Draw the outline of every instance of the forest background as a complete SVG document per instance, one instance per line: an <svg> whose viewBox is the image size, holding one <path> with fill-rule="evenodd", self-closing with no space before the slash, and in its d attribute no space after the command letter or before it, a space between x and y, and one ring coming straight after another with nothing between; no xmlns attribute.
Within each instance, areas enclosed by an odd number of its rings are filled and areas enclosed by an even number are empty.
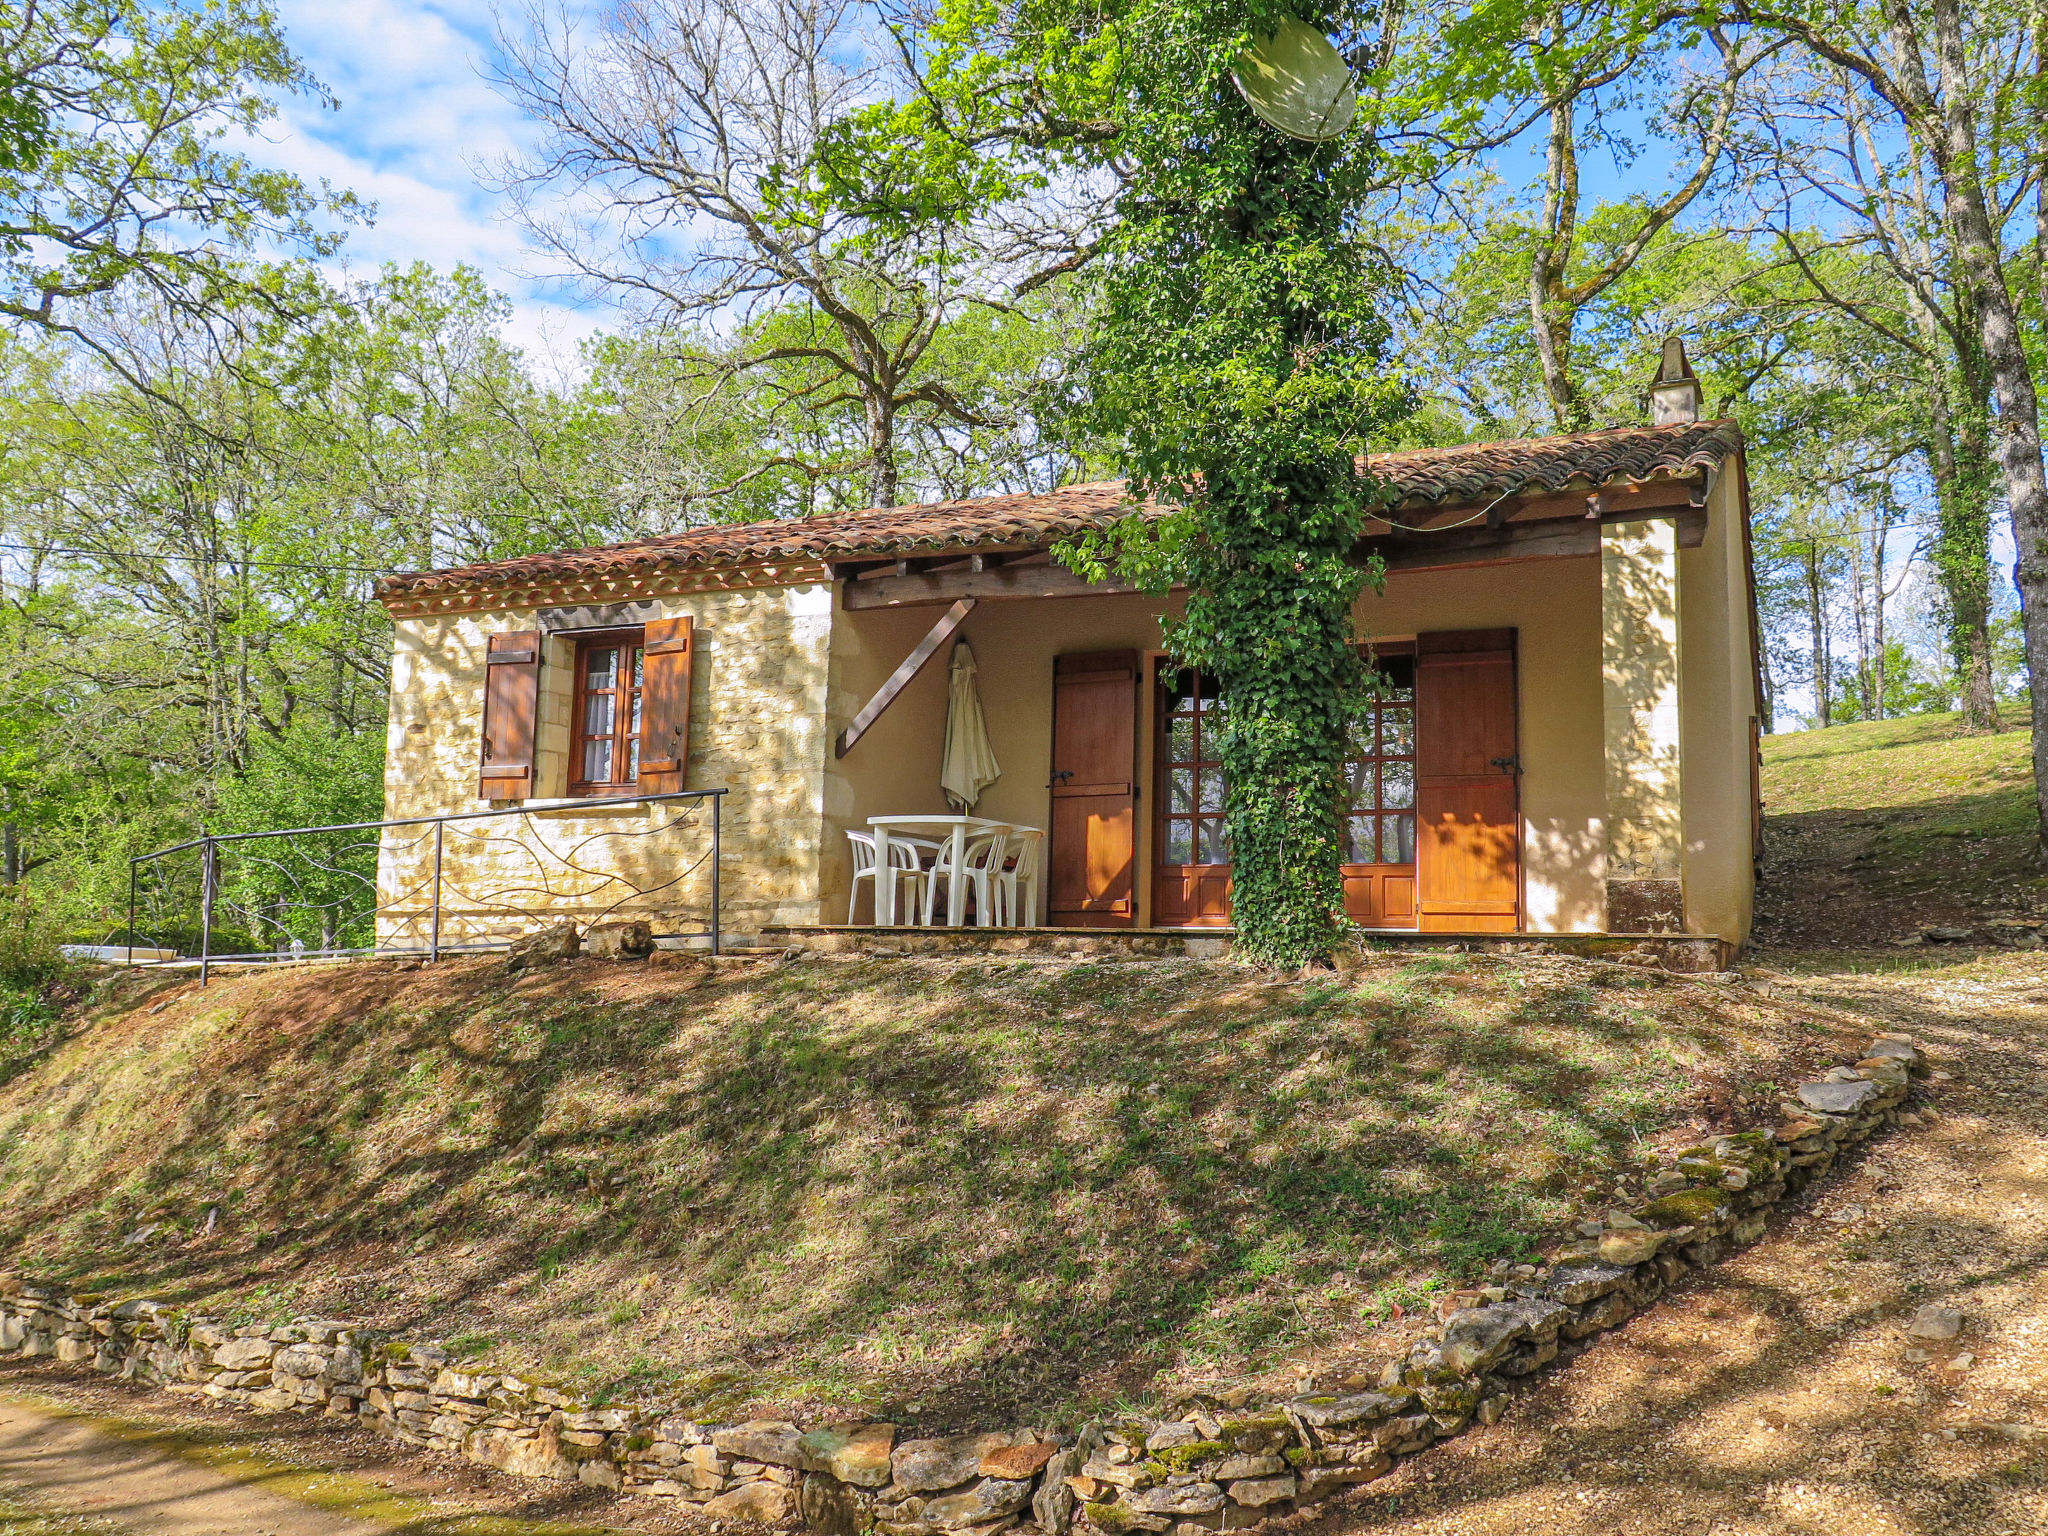
<svg viewBox="0 0 2048 1536"><path fill-rule="evenodd" d="M381 573L615 541L699 524L1031 489L1114 473L1116 446L1090 436L1073 381L1100 293L1092 261L1124 174L1113 155L1036 160L1000 197L957 189L1002 162L909 137L889 164L846 124L928 95L963 47L1044 24L1043 7L818 0L659 0L508 12L481 70L536 128L526 151L474 170L500 193L540 264L574 281L608 322L571 357L526 354L508 339L510 303L471 268L347 267L347 239L376 209L265 166L263 131L284 99L323 96L272 11L250 0L0 2L0 880L32 894L36 923L91 941L119 924L132 854L195 835L378 816L391 632L370 588ZM1663 337L1684 337L1714 415L1736 418L1749 439L1770 730L1955 709L1965 730L2025 729L2027 676L2001 451L2013 417L1981 338L1982 263L1957 219L1956 114L2032 368L2048 363L2048 6L1901 0L1880 9L1440 3L1372 9L1347 41L1386 171L1355 236L1386 277L1387 356L1414 408L1371 443L1384 450L1639 422ZM883 185L928 218L882 217L850 189Z"/></svg>

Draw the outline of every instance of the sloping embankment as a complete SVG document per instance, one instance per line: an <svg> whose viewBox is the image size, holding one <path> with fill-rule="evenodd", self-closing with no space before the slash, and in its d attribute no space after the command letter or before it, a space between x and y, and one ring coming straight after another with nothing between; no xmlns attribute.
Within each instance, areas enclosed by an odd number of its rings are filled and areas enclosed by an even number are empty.
<svg viewBox="0 0 2048 1536"><path fill-rule="evenodd" d="M0 1086L0 1238L13 1268L78 1289L153 1296L238 1322L316 1315L368 1318L493 1369L531 1369L719 1420L841 1411L936 1428L1161 1396L1204 1378L1294 1380L1398 1345L1401 1312L1602 1202L1617 1172L1643 1153L1765 1118L1776 1091L1858 1043L1832 1017L1780 1005L1742 986L1560 959L1368 956L1339 976L1281 983L1204 962L862 960L677 966L582 961L511 979L493 962L304 969L146 991L122 981Z"/></svg>

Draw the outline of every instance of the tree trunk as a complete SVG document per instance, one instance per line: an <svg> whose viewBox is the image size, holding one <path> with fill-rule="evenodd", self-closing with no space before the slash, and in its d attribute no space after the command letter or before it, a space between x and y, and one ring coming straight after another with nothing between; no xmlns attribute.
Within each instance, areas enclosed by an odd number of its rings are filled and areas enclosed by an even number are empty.
<svg viewBox="0 0 2048 1536"><path fill-rule="evenodd" d="M1817 538L1809 540L1804 574L1806 590L1816 717L1820 728L1825 729L1832 725L1831 697L1832 681L1824 603L1824 584L1820 543Z"/></svg>
<svg viewBox="0 0 2048 1536"><path fill-rule="evenodd" d="M2001 266L1998 240L1978 170L1972 87L1957 0L1931 0L1943 97L1937 168L1943 180L1960 259L1978 315L1980 340L1998 410L1997 459L2010 511L2017 550L2016 583L2020 592L2026 663L2032 702L2032 760L2037 812L2037 860L2048 864L2048 473L2044 473L2038 399L2016 309Z"/></svg>
<svg viewBox="0 0 2048 1536"><path fill-rule="evenodd" d="M1941 588L1947 643L1956 673L1963 730L1969 734L1994 733L2000 729L1989 659L1990 483L1987 386L1981 368L1964 359L1960 371L1965 377L1936 389L1932 397L1935 430L1928 457L1937 500L1937 530L1930 556ZM1960 401L1960 410L1950 409L1951 388Z"/></svg>
<svg viewBox="0 0 2048 1536"><path fill-rule="evenodd" d="M1578 431L1586 425L1586 410L1572 377L1571 366L1574 314L1569 304L1560 304L1574 243L1578 190L1574 106L1568 97L1551 108L1543 211L1540 230L1530 255L1529 294L1532 334L1540 373L1555 423L1561 431Z"/></svg>
<svg viewBox="0 0 2048 1536"><path fill-rule="evenodd" d="M870 464L869 493L872 506L886 508L898 505L899 490L895 451L895 413L893 401L881 399L871 392L865 402Z"/></svg>

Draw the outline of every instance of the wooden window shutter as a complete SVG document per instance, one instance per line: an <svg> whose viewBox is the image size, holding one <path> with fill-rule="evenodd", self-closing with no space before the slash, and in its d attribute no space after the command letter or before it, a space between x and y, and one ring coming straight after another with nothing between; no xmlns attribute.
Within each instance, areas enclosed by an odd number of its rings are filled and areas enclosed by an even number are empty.
<svg viewBox="0 0 2048 1536"><path fill-rule="evenodd" d="M528 798L532 793L542 634L538 631L499 633L488 637L478 796L485 799Z"/></svg>
<svg viewBox="0 0 2048 1536"><path fill-rule="evenodd" d="M683 790L689 749L690 704L695 652L692 616L682 615L650 621L645 627L642 701L642 733L638 788L645 794L666 793Z"/></svg>

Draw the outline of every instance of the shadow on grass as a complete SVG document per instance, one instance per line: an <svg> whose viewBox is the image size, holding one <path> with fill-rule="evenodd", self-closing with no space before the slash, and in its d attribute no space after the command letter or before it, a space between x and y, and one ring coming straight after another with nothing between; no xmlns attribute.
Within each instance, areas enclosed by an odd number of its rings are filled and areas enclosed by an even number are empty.
<svg viewBox="0 0 2048 1536"><path fill-rule="evenodd" d="M796 1394L951 1420L1142 1395L1162 1369L1240 1366L1339 1330L1360 1331L1425 1277L1463 1278L1563 1217L1572 1185L1626 1157L1635 1140L1683 1117L1702 1061L1774 1071L1690 985L1610 967L1556 972L1486 957L1430 958L1349 978L1273 985L1198 964L866 963L769 968L666 997L611 1003L578 966L508 988L491 965L441 971L409 997L403 978L327 976L278 989L184 1077L181 1103L110 1209L17 1199L7 1234L109 1287L191 1297L279 1285L280 1262L331 1274L367 1244L432 1233L435 1254L466 1238L491 1245L484 1272L389 1325L448 1319L508 1278L539 1289L564 1338L614 1362L611 1390L659 1388L711 1413ZM223 1183L241 1187L234 1246L108 1254L104 1236L145 1212L169 1208L185 1228ZM90 1095L72 1096L62 1120L84 1148L97 1138Z"/></svg>
<svg viewBox="0 0 2048 1536"><path fill-rule="evenodd" d="M1689 1533L1704 1529L1975 1531L2018 1529L2048 1500L2048 1457L1979 1432L1984 1456L1928 1455L1930 1416L1894 1394L1879 1395L1861 1380L1794 1420L1761 1418L1775 1405L1815 1403L1809 1385L1839 1381L1850 1369L1836 1354L1933 1299L1980 1318L1986 1288L2048 1270L2048 1246L2030 1233L1908 1198L1883 1211L1884 1241L1897 1275L1868 1300L1844 1309L1820 1291L1770 1283L1740 1260L1682 1281L1656 1310L1592 1346L1611 1358L1606 1385L1579 1386L1573 1366L1512 1407L1507 1422L1426 1454L1385 1482L1335 1501L1298 1527L1296 1536L1457 1528L1481 1536L1511 1531ZM2042 1043L2017 1026L1993 1031L1974 1013L1931 1006L1901 1007L1895 994L1850 986L1847 1001L1869 1007L1873 1027L1907 1027L1939 1048L1970 1054L1969 1078L1982 1083L2031 1078L2045 1065ZM1669 1352L1642 1341L1645 1331L1704 1297L1719 1298L1712 1338L1680 1349L1696 1363L1685 1383L1673 1382ZM1992 1138L2036 1146L2043 1127L2008 1099L1985 1095L1971 1105ZM1750 1359L1717 1360L1717 1340L1739 1333L1728 1303L1761 1320L1767 1339ZM1995 1254L1995 1263L1931 1287L1914 1278L1921 1264L1972 1252ZM1994 1187L1992 1205L2030 1200L2039 1188L2030 1174L2012 1167L2009 1193ZM1839 1495L1834 1516L1781 1499L1812 1487ZM1701 1453L1644 1464L1668 1434ZM1882 1141L1861 1149L1828 1182L1840 1184ZM1783 1433L1730 1443L1753 1420ZM1828 1241L1779 1231L1766 1244ZM1859 1510L1861 1523L1837 1523L1843 1507ZM1791 1265L1818 1265L1823 1254Z"/></svg>

